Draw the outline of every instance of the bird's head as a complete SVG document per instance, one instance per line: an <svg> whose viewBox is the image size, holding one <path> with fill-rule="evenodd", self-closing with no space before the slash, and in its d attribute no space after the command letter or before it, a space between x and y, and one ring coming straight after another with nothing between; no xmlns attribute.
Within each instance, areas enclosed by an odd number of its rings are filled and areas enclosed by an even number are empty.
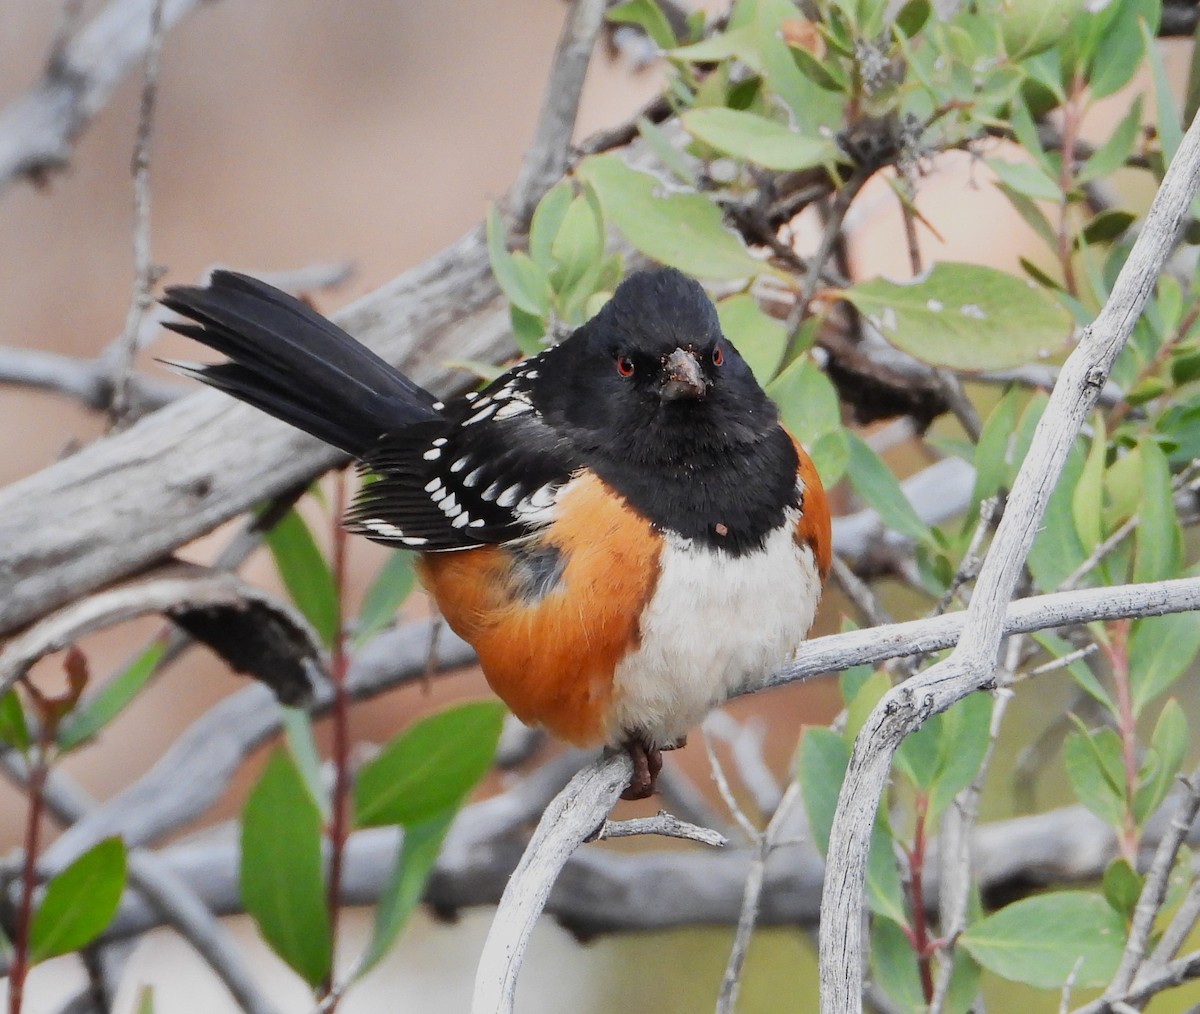
<svg viewBox="0 0 1200 1014"><path fill-rule="evenodd" d="M621 283L602 310L559 347L569 379L551 397L576 441L587 450L635 460L685 465L699 455L725 452L758 439L776 424L778 415L738 351L721 330L715 308L700 284L673 269L663 268L636 272Z"/></svg>

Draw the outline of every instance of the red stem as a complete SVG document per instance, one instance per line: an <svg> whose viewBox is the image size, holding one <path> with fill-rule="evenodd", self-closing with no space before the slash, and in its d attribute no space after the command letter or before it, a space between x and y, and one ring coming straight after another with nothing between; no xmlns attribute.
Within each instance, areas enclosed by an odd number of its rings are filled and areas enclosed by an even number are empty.
<svg viewBox="0 0 1200 1014"><path fill-rule="evenodd" d="M337 624L331 651L331 676L333 684L333 758L335 774L329 833L330 841L330 861L327 888L327 903L332 954L336 954L340 910L343 861L349 823L348 809L350 772L349 696L345 685L348 666L344 635L344 605L346 581L346 556L347 534L341 522L346 506L346 475L339 471L335 480L332 538L332 573L337 599ZM327 996L332 988L332 968L323 992ZM338 1003L335 998L328 1010L335 1011Z"/></svg>
<svg viewBox="0 0 1200 1014"><path fill-rule="evenodd" d="M1117 620L1108 623L1109 643L1106 649L1112 672L1118 707L1118 732L1121 740L1125 782L1126 803L1120 845L1122 855L1135 866L1139 848L1137 826L1132 814L1138 773L1136 750L1136 720L1132 706L1128 652L1129 620Z"/></svg>
<svg viewBox="0 0 1200 1014"><path fill-rule="evenodd" d="M909 887L913 926L910 938L917 960L925 1002L931 1003L934 993L934 983L931 957L934 949L931 945L926 917L923 887L923 869L926 852L925 828L929 798L921 791L915 799L915 823L913 843L907 854L909 869Z"/></svg>
<svg viewBox="0 0 1200 1014"><path fill-rule="evenodd" d="M1058 252L1063 273L1064 287L1071 296L1078 296L1072 260L1073 251L1069 225L1070 202L1069 195L1074 187L1074 151L1082 117L1081 103L1084 86L1082 79L1076 77L1071 84L1067 101L1063 106L1062 118L1061 159L1059 185L1062 195L1062 203L1058 233Z"/></svg>
<svg viewBox="0 0 1200 1014"><path fill-rule="evenodd" d="M46 760L48 744L46 734L47 725L43 722L36 759L29 771L27 790L30 798L24 840L24 852L22 874L22 896L16 919L12 961L9 976L8 1014L21 1014L24 986L29 967L29 935L32 919L32 904L36 883L36 863L39 829L44 804L44 787L48 772Z"/></svg>

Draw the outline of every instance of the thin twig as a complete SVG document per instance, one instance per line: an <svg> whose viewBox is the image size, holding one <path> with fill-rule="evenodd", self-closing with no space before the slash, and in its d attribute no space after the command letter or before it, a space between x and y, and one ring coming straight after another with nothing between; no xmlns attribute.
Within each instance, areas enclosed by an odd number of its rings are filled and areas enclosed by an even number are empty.
<svg viewBox="0 0 1200 1014"><path fill-rule="evenodd" d="M517 979L532 928L563 865L606 816L632 775L632 763L626 753L613 753L582 772L549 804L506 889L488 934L476 974L471 1014L507 1014L513 1010Z"/></svg>
<svg viewBox="0 0 1200 1014"><path fill-rule="evenodd" d="M1160 841L1142 887L1134 912L1128 939L1119 967L1103 996L1111 1002L1126 996L1142 963L1152 928L1166 895L1170 874L1178 851L1188 834L1200 808L1200 768L1196 768L1184 782L1185 792L1167 829Z"/></svg>
<svg viewBox="0 0 1200 1014"><path fill-rule="evenodd" d="M863 947L862 930L863 885L870 832L899 742L928 718L989 681L1004 625L1003 618L1049 499L1076 437L1148 297L1200 181L1200 123L1194 122L1181 143L1105 306L1068 359L1038 425L975 588L962 637L952 656L886 693L858 734L835 814L829 848L831 860L825 886L820 962L823 1014L851 1014L862 1010Z"/></svg>
<svg viewBox="0 0 1200 1014"><path fill-rule="evenodd" d="M756 841L760 832L740 806L731 788L721 763L713 745L712 738L708 734L705 727L702 727L702 737L709 762L713 780L723 801L748 841Z"/></svg>
<svg viewBox="0 0 1200 1014"><path fill-rule="evenodd" d="M563 174L568 166L571 142L581 94L588 66L603 21L605 0L573 0L559 38L540 116L532 144L523 162L509 197L510 211L519 229L524 231L540 198Z"/></svg>
<svg viewBox="0 0 1200 1014"><path fill-rule="evenodd" d="M687 840L714 847L722 847L728 844L728 839L717 831L690 823L661 810L655 816L613 821L605 819L590 840L597 841L613 838L652 835Z"/></svg>
<svg viewBox="0 0 1200 1014"><path fill-rule="evenodd" d="M163 36L163 0L154 0L150 10L150 32L144 58L144 76L132 164L134 203L132 236L135 274L130 302L121 339L113 348L115 352L111 365L112 400L109 409L110 426L118 427L123 424L130 405L129 384L142 320L152 301L151 291L161 272L152 264L150 248L150 152L157 92L159 59Z"/></svg>
<svg viewBox="0 0 1200 1014"><path fill-rule="evenodd" d="M40 184L53 171L67 166L76 141L107 102L108 97L151 44L149 28L150 5L160 0L112 0L85 26L76 31L68 24L69 39L56 32L51 56L41 80L0 112L0 193L22 176ZM166 0L162 5L162 23L167 30L198 5L200 0Z"/></svg>
<svg viewBox="0 0 1200 1014"><path fill-rule="evenodd" d="M1149 959L1143 967L1145 973L1152 973L1165 966L1169 963L1190 935L1200 915L1200 878L1193 881L1187 892L1163 933Z"/></svg>
<svg viewBox="0 0 1200 1014"><path fill-rule="evenodd" d="M793 780L789 785L767 827L757 838L756 853L747 876L734 942L727 962L716 1005L716 1014L734 1014L746 956L757 919L764 881L767 860L777 845L793 808L800 798L799 781Z"/></svg>

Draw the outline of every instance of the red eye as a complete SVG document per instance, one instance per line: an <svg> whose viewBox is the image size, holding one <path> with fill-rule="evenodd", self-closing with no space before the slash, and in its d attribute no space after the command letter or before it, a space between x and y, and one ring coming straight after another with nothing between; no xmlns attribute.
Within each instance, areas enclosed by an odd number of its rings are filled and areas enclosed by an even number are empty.
<svg viewBox="0 0 1200 1014"><path fill-rule="evenodd" d="M715 366L721 366L724 358L722 347L718 345L716 345L712 353L712 361Z"/></svg>
<svg viewBox="0 0 1200 1014"><path fill-rule="evenodd" d="M633 375L634 371L634 362L627 356L617 356L616 363L616 368L618 373L623 377L629 377Z"/></svg>

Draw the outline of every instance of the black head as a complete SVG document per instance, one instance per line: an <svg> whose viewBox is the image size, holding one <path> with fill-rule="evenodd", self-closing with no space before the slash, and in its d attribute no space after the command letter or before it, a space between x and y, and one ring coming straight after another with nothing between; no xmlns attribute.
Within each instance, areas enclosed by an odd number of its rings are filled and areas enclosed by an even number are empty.
<svg viewBox="0 0 1200 1014"><path fill-rule="evenodd" d="M545 390L545 402L554 406L579 446L590 455L661 465L695 466L706 454L722 456L740 445L756 442L777 425L777 413L737 350L722 333L715 308L700 284L673 269L662 268L638 272L623 281L603 309L556 350L565 368L552 374L556 390Z"/></svg>

